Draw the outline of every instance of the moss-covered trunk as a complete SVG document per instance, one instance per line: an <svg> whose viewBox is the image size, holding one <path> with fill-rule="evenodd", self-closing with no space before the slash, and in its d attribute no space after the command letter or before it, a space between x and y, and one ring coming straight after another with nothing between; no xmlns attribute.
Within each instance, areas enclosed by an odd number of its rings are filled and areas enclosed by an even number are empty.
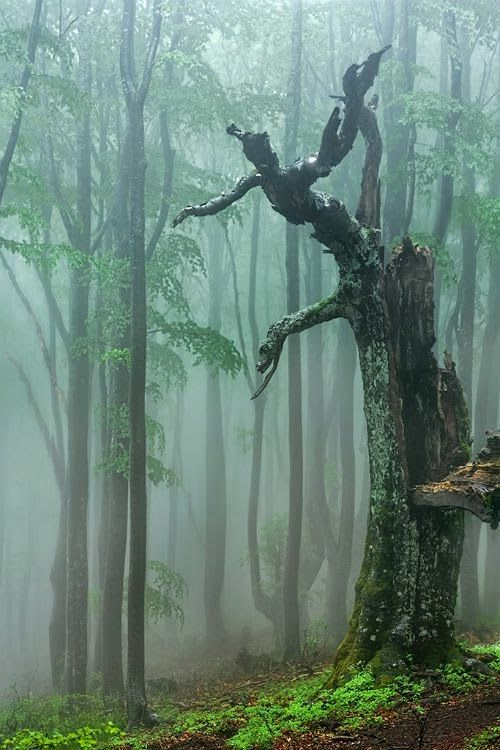
<svg viewBox="0 0 500 750"><path fill-rule="evenodd" d="M199 205L185 207L174 220L175 227L191 216L208 216L222 211L259 185L274 209L292 224L312 224L315 239L336 259L339 269L339 285L333 294L297 312L290 313L271 326L259 351L258 371L267 374L255 397L265 389L276 370L286 337L339 317L348 319L356 339L363 382L371 481L369 522L364 560L356 589L355 607L346 636L337 653L335 675L339 677L357 663L370 663L384 673L404 668L407 657L434 662L447 659L453 647L453 613L456 597L458 568L463 538L463 519L457 511L425 510L411 506L409 489L414 483L442 479L452 463L462 463L469 451L469 425L463 395L451 361L441 370L432 355L434 340L433 301L433 266L430 251L405 240L385 271L379 230L380 190L378 175L382 146L375 115L376 98L364 107L364 96L374 81L384 48L361 64L348 67L343 78L343 114L336 105L324 129L319 151L282 168L267 133L244 132L233 123L226 131L242 143L244 154L256 169L230 191ZM356 218L350 215L341 200L310 188L318 179L326 176L349 154L359 129L367 146ZM454 70L454 90L459 84L458 68Z"/></svg>
<svg viewBox="0 0 500 750"><path fill-rule="evenodd" d="M429 249L416 247L407 239L396 252L385 274L385 282L374 283L371 296L364 289L362 310L358 304L351 320L358 344L364 389L371 477L370 514L364 561L356 589L355 609L346 638L339 649L336 660L338 673L344 673L349 666L361 661L385 672L400 668L408 655L418 662L444 662L454 648L453 625L459 567L463 541L463 513L459 511L413 508L408 504L408 486L443 478L452 463L462 463L467 456L469 445L469 422L462 392L451 361L441 370L432 354L434 335L432 294L433 264Z"/></svg>
<svg viewBox="0 0 500 750"><path fill-rule="evenodd" d="M417 533L408 508L404 440L393 356L389 332L389 321L385 298L381 255L375 233L369 234L363 248L358 248L358 254L371 257L368 272L364 276L357 303L349 317L357 341L364 392L364 407L367 426L371 484L370 497L370 515L363 564L356 588L355 608L346 637L338 650L336 661L338 669L343 673L353 664L380 659L390 667L398 663L411 646L411 630L408 613L412 611L415 597L414 584L417 555Z"/></svg>

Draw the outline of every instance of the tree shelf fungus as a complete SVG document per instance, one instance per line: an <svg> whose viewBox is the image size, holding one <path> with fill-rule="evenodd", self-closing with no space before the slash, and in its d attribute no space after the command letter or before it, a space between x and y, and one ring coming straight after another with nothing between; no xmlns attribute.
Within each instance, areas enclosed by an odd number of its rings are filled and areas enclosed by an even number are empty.
<svg viewBox="0 0 500 750"><path fill-rule="evenodd" d="M492 432L486 432L487 438L486 446L480 451L476 460L458 468L447 476L442 481L417 486L412 492L411 499L415 505L428 507L455 508L461 508L470 512L496 529L500 520L500 429Z"/></svg>

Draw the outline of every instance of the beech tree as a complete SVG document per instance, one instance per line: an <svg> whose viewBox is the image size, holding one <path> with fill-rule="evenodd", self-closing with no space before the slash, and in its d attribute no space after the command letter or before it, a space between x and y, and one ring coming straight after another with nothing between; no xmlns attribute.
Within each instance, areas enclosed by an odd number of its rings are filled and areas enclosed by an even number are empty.
<svg viewBox="0 0 500 750"><path fill-rule="evenodd" d="M128 630L127 701L129 722L133 725L152 722L152 715L147 705L145 690L145 603L147 520L145 387L146 383L146 295L145 263L146 257L145 230L145 169L144 108L159 42L162 18L160 3L156 0L153 9L153 20L142 77L139 84L136 77L133 41L136 7L135 0L124 0L122 20L120 56L121 81L127 108L127 122L130 152L130 183L129 204L130 216L128 245L131 262L131 307L129 413L129 434L130 552L128 594Z"/></svg>
<svg viewBox="0 0 500 750"><path fill-rule="evenodd" d="M324 252L334 255L339 271L339 284L333 294L272 324L261 347L257 369L267 375L253 397L257 397L268 385L277 368L284 343L289 336L335 318L345 318L351 326L357 343L363 385L371 479L369 524L362 567L356 590L355 608L346 636L336 655L336 675L344 674L355 662L371 663L383 672L401 669L409 655L420 662L443 663L455 652L453 626L463 535L463 507L476 512L487 507L482 519L494 522L498 502L485 502L473 485L449 479L440 497L433 482L444 479L451 465L460 466L470 457L470 425L463 393L450 357L440 369L431 351L434 344L433 295L433 263L431 251L405 238L385 270L379 225L379 165L383 149L375 115L376 99L366 106L363 99L374 82L385 47L362 63L349 66L343 77L343 93L323 132L319 151L282 168L267 133L244 132L233 123L226 132L237 139L255 170L238 181L233 189L203 204L184 207L173 222L175 227L191 216L208 216L224 210L255 187L261 187L273 209L293 225L310 224ZM358 210L353 217L340 199L311 188L319 178L328 176L348 155L360 130L367 145ZM493 462L487 496L498 498L498 466ZM412 492L414 485L426 485L425 491Z"/></svg>

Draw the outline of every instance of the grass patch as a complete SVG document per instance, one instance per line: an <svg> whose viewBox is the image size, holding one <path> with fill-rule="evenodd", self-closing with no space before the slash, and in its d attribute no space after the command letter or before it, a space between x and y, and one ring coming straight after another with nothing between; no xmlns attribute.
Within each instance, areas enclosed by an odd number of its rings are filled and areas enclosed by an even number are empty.
<svg viewBox="0 0 500 750"><path fill-rule="evenodd" d="M467 743L464 750L491 750L500 746L500 725L493 726L482 732Z"/></svg>
<svg viewBox="0 0 500 750"><path fill-rule="evenodd" d="M369 724L375 724L383 721L382 711L394 708L401 699L417 700L424 690L424 682L412 682L407 678L398 678L384 686L377 685L372 674L365 670L355 675L345 684L333 690L324 687L330 675L330 670L312 678L298 680L292 685L271 687L257 696L252 696L247 700L247 704L208 711L180 713L174 723L174 733L197 732L226 736L228 745L236 750L250 750L254 748L266 750L272 746L273 741L285 732L299 732L318 724L330 723L345 729L356 729Z"/></svg>
<svg viewBox="0 0 500 750"><path fill-rule="evenodd" d="M124 736L121 728L125 726L125 714L122 704L112 703L105 707L102 698L95 696L80 696L57 696L26 698L19 698L0 706L0 750L30 750L50 748L60 748L66 750L89 750L101 747L111 747L113 743L119 742Z"/></svg>
<svg viewBox="0 0 500 750"><path fill-rule="evenodd" d="M496 672L500 673L500 642L486 645L481 644L477 644L470 647L471 652L478 655L479 657L484 656L488 657L488 666Z"/></svg>
<svg viewBox="0 0 500 750"><path fill-rule="evenodd" d="M292 682L269 683L265 688L239 696L232 701L198 710L185 711L174 705L168 696L153 705L164 723L152 732L144 730L124 733L126 719L123 704L104 705L103 699L95 696L54 697L17 700L0 709L0 750L31 750L48 748L74 750L101 750L114 747L142 749L155 739L190 734L202 734L223 737L232 750L268 750L279 736L289 732L299 733L310 728L325 727L348 731L383 723L388 712L409 708L418 711L428 686L426 680L400 676L380 685L369 670L365 669L352 675L351 679L335 689L327 688L332 670L325 670L316 676L298 679ZM463 694L472 691L480 685L490 682L492 678L468 673L459 665L449 665L438 673L437 681L443 696L450 693ZM490 663L500 667L500 644L490 646L473 646L470 651L490 657ZM483 745L471 745L471 750L482 750Z"/></svg>

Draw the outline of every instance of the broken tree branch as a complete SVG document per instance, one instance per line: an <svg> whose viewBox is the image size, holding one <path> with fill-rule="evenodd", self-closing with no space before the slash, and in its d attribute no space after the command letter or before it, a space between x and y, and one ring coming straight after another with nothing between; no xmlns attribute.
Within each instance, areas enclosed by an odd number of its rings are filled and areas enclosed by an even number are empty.
<svg viewBox="0 0 500 750"><path fill-rule="evenodd" d="M261 184L261 175L254 171L250 175L240 178L233 188L228 193L224 192L203 204L185 207L175 218L173 222L173 227L177 226L190 216L194 216L201 217L209 215L214 215L224 210L232 204L242 198L248 191Z"/></svg>
<svg viewBox="0 0 500 750"><path fill-rule="evenodd" d="M260 133L244 132L233 123L227 129L228 134L238 139L242 144L244 154L257 170L249 176L241 178L233 189L203 204L184 208L174 220L173 227L177 226L189 216L204 216L216 214L244 196L249 189L261 185L273 208L290 222L296 224L313 223L322 209L335 210L341 204L328 196L310 190L311 186L321 177L327 176L333 167L339 164L351 150L361 124L365 94L373 84L382 56L389 47L385 47L379 51L370 55L364 63L351 65L343 76L344 95L339 97L344 104L344 115L342 119L339 106L335 107L324 129L319 152L297 160L284 168L280 168L278 156L272 147L267 132ZM352 229L352 225L342 227L337 240L341 242L347 228Z"/></svg>
<svg viewBox="0 0 500 750"><path fill-rule="evenodd" d="M269 372L264 381L251 398L256 399L266 388L277 368L285 340L290 334L299 333L316 325L336 318L347 317L347 302L341 290L337 289L335 293L321 301L296 312L285 316L280 320L272 324L268 330L267 336L260 346L259 353L260 358L256 369L263 374L271 367Z"/></svg>
<svg viewBox="0 0 500 750"><path fill-rule="evenodd" d="M487 446L481 450L476 461L468 463L446 477L442 481L418 486L412 491L410 498L413 504L426 507L459 508L469 511L485 522L489 523L493 529L497 529L500 518L500 431L487 433Z"/></svg>

